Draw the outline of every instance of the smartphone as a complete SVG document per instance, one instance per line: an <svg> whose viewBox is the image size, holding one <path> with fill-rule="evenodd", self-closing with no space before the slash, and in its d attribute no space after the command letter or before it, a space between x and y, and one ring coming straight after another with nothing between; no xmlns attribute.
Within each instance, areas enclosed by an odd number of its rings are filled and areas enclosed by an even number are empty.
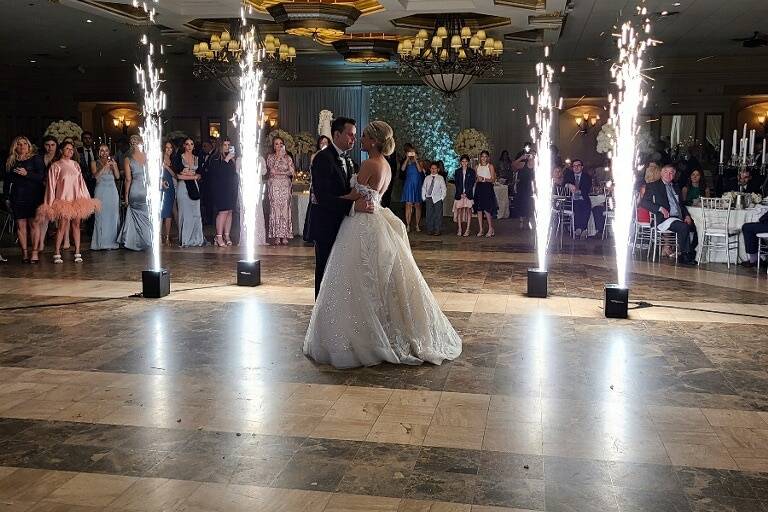
<svg viewBox="0 0 768 512"><path fill-rule="evenodd" d="M407 153L407 156L410 157L414 157L416 156L415 152L411 151Z"/></svg>
<svg viewBox="0 0 768 512"><path fill-rule="evenodd" d="M235 148L234 146L230 146L229 150L229 154L233 156L235 155Z"/></svg>

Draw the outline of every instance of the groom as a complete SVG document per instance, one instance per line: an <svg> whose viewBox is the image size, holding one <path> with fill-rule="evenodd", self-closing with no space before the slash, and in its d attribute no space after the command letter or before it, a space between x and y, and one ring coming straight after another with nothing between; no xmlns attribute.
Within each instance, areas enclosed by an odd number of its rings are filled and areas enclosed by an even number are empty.
<svg viewBox="0 0 768 512"><path fill-rule="evenodd" d="M373 213L373 204L362 199L356 202L342 197L351 192L350 181L354 171L354 165L349 154L355 142L356 131L355 120L338 116L331 125L332 144L322 150L315 156L311 168L311 178L313 197L310 209L310 237L315 243L316 266L315 273L315 298L318 295L328 259L344 217L351 212L353 204L355 211Z"/></svg>

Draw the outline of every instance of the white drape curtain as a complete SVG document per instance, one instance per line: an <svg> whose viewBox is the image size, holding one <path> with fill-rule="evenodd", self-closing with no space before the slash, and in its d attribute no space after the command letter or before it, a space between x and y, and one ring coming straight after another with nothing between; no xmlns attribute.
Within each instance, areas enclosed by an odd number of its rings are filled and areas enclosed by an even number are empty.
<svg viewBox="0 0 768 512"><path fill-rule="evenodd" d="M673 115L671 120L670 143L673 148L680 143L684 139L695 136L695 127L696 115Z"/></svg>
<svg viewBox="0 0 768 512"><path fill-rule="evenodd" d="M715 148L719 147L722 136L722 117L718 115L707 115L706 117L705 136L706 140L711 146Z"/></svg>

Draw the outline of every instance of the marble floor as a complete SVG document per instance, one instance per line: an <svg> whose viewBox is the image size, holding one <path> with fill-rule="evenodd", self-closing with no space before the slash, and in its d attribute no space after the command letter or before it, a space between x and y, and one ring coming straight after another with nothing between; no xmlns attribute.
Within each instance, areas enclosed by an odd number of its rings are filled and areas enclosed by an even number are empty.
<svg viewBox="0 0 768 512"><path fill-rule="evenodd" d="M602 311L602 287L615 279L609 240L569 241L552 258L549 299L526 298L526 269L534 265L530 233L508 220L495 239L412 236L413 253L444 311L465 341L460 358L441 366L403 367L388 365L343 371L316 364L302 356L301 347L313 304L313 251L298 241L261 251L263 285L254 289L233 286L238 248L164 249L163 258L172 275L172 294L162 300L141 299L139 277L148 256L124 251L85 253L85 263L22 265L11 249L2 251L10 258L0 269L0 511L71 512L111 511L500 512L548 511L559 512L768 512L768 278L749 270L716 264L692 268L636 260L631 263L630 320L606 320Z"/></svg>

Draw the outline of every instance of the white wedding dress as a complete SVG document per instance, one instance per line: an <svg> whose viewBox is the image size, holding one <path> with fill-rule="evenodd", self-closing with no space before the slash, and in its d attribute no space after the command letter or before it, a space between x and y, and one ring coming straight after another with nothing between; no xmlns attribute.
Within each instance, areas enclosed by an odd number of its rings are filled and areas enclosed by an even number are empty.
<svg viewBox="0 0 768 512"><path fill-rule="evenodd" d="M380 193L357 183L355 175L351 185L375 203L375 213L358 213L344 219L332 250L304 342L304 353L318 362L330 364L337 368L349 368L384 363L418 365L426 361L438 365L444 360L456 359L462 351L461 339L439 307L412 256L404 224L388 209L380 206Z"/></svg>

